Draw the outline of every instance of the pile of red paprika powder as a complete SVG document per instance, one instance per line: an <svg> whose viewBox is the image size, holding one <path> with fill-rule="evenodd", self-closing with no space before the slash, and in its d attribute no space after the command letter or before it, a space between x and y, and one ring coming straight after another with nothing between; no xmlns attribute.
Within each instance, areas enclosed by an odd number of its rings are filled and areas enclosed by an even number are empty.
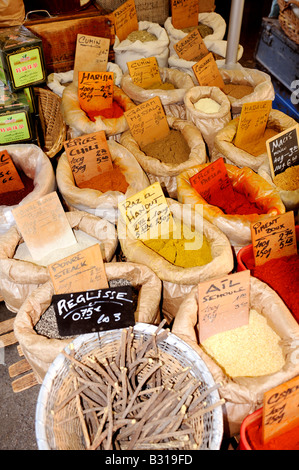
<svg viewBox="0 0 299 470"><path fill-rule="evenodd" d="M23 171L19 170L18 172L21 180L22 180L24 187L23 189L0 194L0 206L9 206L18 205L28 194L32 192L34 188L34 184L33 180L26 175Z"/></svg>

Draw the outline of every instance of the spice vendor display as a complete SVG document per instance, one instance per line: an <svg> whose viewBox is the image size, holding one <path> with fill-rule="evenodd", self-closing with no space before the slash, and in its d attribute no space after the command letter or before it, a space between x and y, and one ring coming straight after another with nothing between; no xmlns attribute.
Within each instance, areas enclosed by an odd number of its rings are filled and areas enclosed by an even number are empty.
<svg viewBox="0 0 299 470"><path fill-rule="evenodd" d="M72 253L76 253L86 247L97 243L100 245L102 257L104 262L110 262L114 255L118 244L116 229L112 223L81 211L73 211L65 214L78 242L75 245L63 250L59 246L59 240L57 240L57 249L46 256L38 264L30 255L27 250L22 237L17 227L13 226L4 234L0 238L0 288L7 308L13 312L17 312L29 294L39 286L50 280L50 275L47 266L58 259L62 259Z"/></svg>
<svg viewBox="0 0 299 470"><path fill-rule="evenodd" d="M176 178L181 172L198 164L205 163L207 160L206 147L200 131L192 122L185 120L178 119L168 116L167 119L170 130L180 133L185 142L183 142L187 147L185 157L185 161L182 161L181 151L174 145L170 151L170 145L165 144L162 148L161 160L150 152L140 148L137 142L129 131L124 132L121 137L120 143L130 151L135 157L151 182L159 181L165 188L169 196L175 199L177 196L177 185ZM158 141L156 145L160 145Z"/></svg>
<svg viewBox="0 0 299 470"><path fill-rule="evenodd" d="M191 345L203 359L209 368L215 380L221 382L222 386L219 390L220 396L225 399L224 426L227 437L239 434L241 425L246 416L259 407L263 400L264 392L298 375L299 369L298 362L292 359L298 355L298 342L299 328L297 323L279 296L267 285L254 277L250 277L250 310L255 310L264 320L260 320L259 332L262 336L270 328L281 340L279 344L282 354L281 368L275 372L259 376L250 375L245 377L238 370L239 376L230 377L218 361L207 354L199 341L198 330L198 313L199 307L197 286L186 296L179 309L173 323L172 332ZM264 356L265 351L258 343L258 331L257 338L253 337L250 343L244 338L244 346L247 352L246 365L246 369L256 366L256 372L266 358ZM232 342L233 331L227 333L231 338L222 350L223 354L230 354L234 346ZM239 367L244 359L240 357L240 361L236 361L239 357L235 356L230 362L237 362ZM241 338L236 334L233 341L237 341ZM271 358L267 366L272 367L273 362ZM254 363L254 354L260 355ZM267 348L271 347L267 343Z"/></svg>
<svg viewBox="0 0 299 470"><path fill-rule="evenodd" d="M115 62L121 69L123 73L128 72L127 62L153 56L156 57L159 67L167 67L169 47L169 39L167 33L163 27L156 23L152 23L148 21L138 21L138 30L131 33L134 38L135 35L135 40L132 42L128 37L121 41L119 39L116 34L114 46L113 47L115 55ZM147 37L146 41L141 41L142 37ZM152 36L151 40L147 38Z"/></svg>
<svg viewBox="0 0 299 470"><path fill-rule="evenodd" d="M65 151L59 159L56 174L57 184L60 192L65 202L69 208L74 209L83 210L87 212L106 219L113 223L116 223L118 216L117 206L119 201L127 196L127 194L133 194L147 187L149 182L147 177L132 153L122 145L112 140L107 141L113 163L117 165L125 179L128 185L128 187L124 194L118 190L102 192L96 189L80 188L76 186L73 173Z"/></svg>
<svg viewBox="0 0 299 470"><path fill-rule="evenodd" d="M49 314L43 324L38 325L42 320L43 316L51 306L54 290L52 282L49 280L29 294L18 311L15 320L15 334L21 346L25 356L30 364L34 372L39 383L43 380L51 364L62 349L70 342L70 338L60 338L52 337L56 331L57 324L53 325L53 318L50 325L51 317ZM136 322L141 322L154 325L160 322L161 281L150 269L143 265L136 263L125 262L127 263L110 262L105 264L105 270L108 282L114 284L121 279L125 280L138 290L138 301L134 314ZM39 327L44 329L41 333L37 331Z"/></svg>

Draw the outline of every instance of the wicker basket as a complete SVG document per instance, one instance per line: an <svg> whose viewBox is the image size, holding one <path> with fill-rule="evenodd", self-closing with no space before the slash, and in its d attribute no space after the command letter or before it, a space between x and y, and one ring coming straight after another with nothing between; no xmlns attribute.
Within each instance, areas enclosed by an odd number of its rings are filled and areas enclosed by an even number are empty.
<svg viewBox="0 0 299 470"><path fill-rule="evenodd" d="M37 131L38 139L38 144L49 158L54 158L63 147L63 143L66 139L66 126L61 111L61 98L51 91L46 89L36 87L34 90L37 98L37 103L39 116L39 120L42 134L41 138Z"/></svg>
<svg viewBox="0 0 299 470"><path fill-rule="evenodd" d="M74 391L71 361L61 352L56 358L48 370L39 393L36 411L36 436L39 450L77 450L84 449L82 428L78 418L75 400L69 400L66 406L54 413L51 411ZM207 367L198 354L186 343L170 332L166 339L160 340L158 344L160 359L163 363L162 372L162 385L166 379L179 381L178 376L175 380L172 375L183 371L185 367L190 367L190 373L198 384L194 393L195 397L207 391L204 406L214 408L195 419L192 425L196 439L200 444L200 450L219 450L223 433L223 414L221 406L217 406L219 399L217 387ZM119 329L79 336L69 345L65 349L66 353L71 354L79 361L85 363L87 356L96 357L97 361L102 362L107 358L109 362L116 357L121 345L121 338L124 330ZM156 333L157 326L137 322L133 329L133 342L141 338L144 342ZM140 381L140 374L146 374L146 368L137 376Z"/></svg>
<svg viewBox="0 0 299 470"><path fill-rule="evenodd" d="M289 1L282 0L278 0L278 4L280 9L279 20L281 27L287 36L293 41L297 44L299 44L299 19L294 12L292 8L292 5L299 7L299 1L295 0Z"/></svg>

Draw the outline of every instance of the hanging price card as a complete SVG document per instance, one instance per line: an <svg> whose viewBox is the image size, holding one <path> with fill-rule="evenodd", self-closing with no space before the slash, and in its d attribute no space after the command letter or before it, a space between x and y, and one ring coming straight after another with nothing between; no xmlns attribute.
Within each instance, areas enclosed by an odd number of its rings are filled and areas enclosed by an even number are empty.
<svg viewBox="0 0 299 470"><path fill-rule="evenodd" d="M279 258L283 256L289 256L297 253L297 247L295 227L294 214L293 212L287 212L287 213L254 223L251 224L251 233L254 257L256 266L261 265L270 260L270 259Z"/></svg>
<svg viewBox="0 0 299 470"><path fill-rule="evenodd" d="M113 103L113 98L114 76L113 72L80 72L78 74L79 83L78 84L78 95L80 107L87 112L91 109L98 110L111 108Z"/></svg>
<svg viewBox="0 0 299 470"><path fill-rule="evenodd" d="M283 172L289 168L294 166L299 165L299 125L297 124L296 126L292 127L270 139L266 143L267 149L270 165L272 177L273 178L277 175Z"/></svg>
<svg viewBox="0 0 299 470"><path fill-rule="evenodd" d="M198 325L200 342L204 342L207 338L219 333L237 328L248 324L249 320L249 308L250 304L249 300L250 290L250 271L249 270L229 275L225 277L200 283L198 287L198 310L199 320Z"/></svg>
<svg viewBox="0 0 299 470"><path fill-rule="evenodd" d="M209 52L197 28L196 30L192 31L186 36L178 42L179 43L174 44L174 48L179 57L185 60L190 61L197 61L209 54Z"/></svg>
<svg viewBox="0 0 299 470"><path fill-rule="evenodd" d="M87 35L85 34L78 34L77 38L75 55L74 70L74 83L78 84L78 71L97 72L106 71L107 67L110 43L110 39Z"/></svg>
<svg viewBox="0 0 299 470"><path fill-rule="evenodd" d="M127 62L128 69L131 77L134 84L140 87L145 89L154 84L157 84L157 88L161 83L162 85L162 80L160 74L158 63L156 57L151 57L147 58L143 58L138 60Z"/></svg>
<svg viewBox="0 0 299 470"><path fill-rule="evenodd" d="M0 194L16 191L24 189L24 185L13 162L13 161L9 154L5 149L0 152Z"/></svg>
<svg viewBox="0 0 299 470"><path fill-rule="evenodd" d="M268 442L271 438L288 431L299 425L299 415L298 411L299 405L299 376L297 376L264 393L263 402L263 439L264 443Z"/></svg>
<svg viewBox="0 0 299 470"><path fill-rule="evenodd" d="M177 29L181 29L199 25L198 24L199 4L198 0L171 0L171 4L172 22L173 27Z"/></svg>
<svg viewBox="0 0 299 470"><path fill-rule="evenodd" d="M86 183L96 176L98 174L104 173L113 169L112 160L107 141L105 131L99 131L99 132L77 137L64 142L65 151L74 176L77 187L86 187Z"/></svg>
<svg viewBox="0 0 299 470"><path fill-rule="evenodd" d="M128 0L121 5L113 12L114 20L115 31L118 38L121 41L125 40L130 33L138 30L138 22L136 8L134 0Z"/></svg>
<svg viewBox="0 0 299 470"><path fill-rule="evenodd" d="M197 62L192 68L195 76L200 86L218 87L223 90L224 86L224 82L220 73L217 65L212 53L211 52Z"/></svg>
<svg viewBox="0 0 299 470"><path fill-rule="evenodd" d="M126 119L133 137L141 147L149 143L151 143L161 139L167 136L169 132L169 126L160 98L157 96L143 103L124 113Z"/></svg>
<svg viewBox="0 0 299 470"><path fill-rule="evenodd" d="M234 143L236 147L241 148L245 145L249 144L258 140L264 135L266 128L268 120L272 107L272 100L264 101L243 104L241 114L239 120L237 131Z"/></svg>

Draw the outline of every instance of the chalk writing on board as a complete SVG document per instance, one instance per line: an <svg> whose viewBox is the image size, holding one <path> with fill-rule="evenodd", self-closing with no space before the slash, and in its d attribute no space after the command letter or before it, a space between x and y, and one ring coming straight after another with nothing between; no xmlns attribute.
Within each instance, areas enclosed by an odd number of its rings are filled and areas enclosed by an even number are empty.
<svg viewBox="0 0 299 470"><path fill-rule="evenodd" d="M294 166L299 165L299 150L298 146L299 136L299 126L297 125L267 141L267 147L270 164L272 173L272 177L284 172L288 168Z"/></svg>

